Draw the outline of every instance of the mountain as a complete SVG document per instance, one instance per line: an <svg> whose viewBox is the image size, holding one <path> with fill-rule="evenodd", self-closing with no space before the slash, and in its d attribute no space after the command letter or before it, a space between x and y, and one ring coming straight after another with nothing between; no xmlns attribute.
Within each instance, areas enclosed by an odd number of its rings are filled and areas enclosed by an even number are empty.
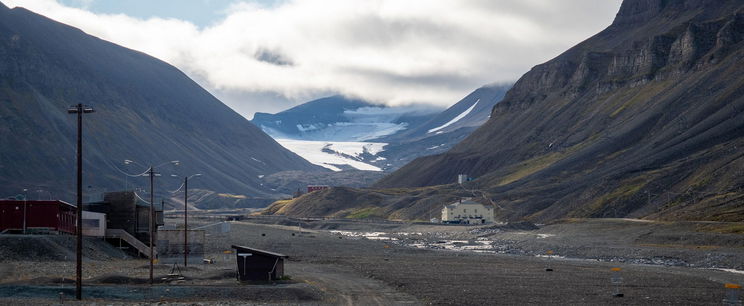
<svg viewBox="0 0 744 306"><path fill-rule="evenodd" d="M164 176L155 180L156 190L177 189L184 175L199 173L204 174L190 182L190 187L242 195L249 198L276 197L278 193L261 185L260 176L288 170L323 171L282 147L270 137L207 92L176 68L152 57L88 35L77 29L51 20L22 8L9 9L0 5L0 158L0 191L2 195L16 195L28 188L31 197L34 190L43 189L56 198L74 200L76 117L66 113L68 106L79 103L91 105L97 112L84 115L84 182L88 193L108 190L139 187L149 190L149 181L143 177L126 177L124 173L142 173L148 165L174 160L180 160L180 166L165 165L155 169ZM140 164L123 164L126 158ZM170 174L177 174L181 179L171 178ZM158 192L159 197L169 195Z"/></svg>
<svg viewBox="0 0 744 306"><path fill-rule="evenodd" d="M480 88L445 110L424 106L414 106L392 107L336 96L314 100L275 114L256 113L252 122L271 135L287 148L314 163L336 171L347 170L392 171L421 156L445 152L458 142L462 140L488 119L492 107L501 100L511 84L495 84Z"/></svg>
<svg viewBox="0 0 744 306"><path fill-rule="evenodd" d="M341 96L332 96L307 102L276 114L256 113L252 122L274 138L303 140L338 141L366 141L397 133L397 132L415 127L428 120L441 110L435 107L423 106L390 107L356 99L352 99Z"/></svg>
<svg viewBox="0 0 744 306"><path fill-rule="evenodd" d="M383 169L395 170L417 158L423 156L438 154L445 152L464 139L489 119L492 108L503 99L506 92L513 84L496 84L484 86L471 93L458 102L419 126L385 137L375 140L388 143L378 155L383 158L375 162L384 163Z"/></svg>
<svg viewBox="0 0 744 306"><path fill-rule="evenodd" d="M252 121L285 147L313 163L335 171L349 170L382 171L390 168L380 154L389 143L376 141L381 137L393 135L417 127L431 119L441 110L432 106L419 105L392 107L339 96L332 96L307 102L276 114L256 113ZM371 174L364 176L371 178L380 176ZM315 174L307 177L317 177Z"/></svg>
<svg viewBox="0 0 744 306"><path fill-rule="evenodd" d="M551 60L535 67L519 79L495 107L486 123L446 153L419 158L379 181L375 186L378 190L360 189L327 190L307 195L291 203L283 203L282 211L301 215L316 211L329 215L352 210L371 209L388 218L421 219L455 197L470 195L497 206L497 217L508 220L525 219L541 222L567 217L625 217L674 220L744 221L744 154L741 149L744 145L744 4L740 1L666 0L626 0L609 27ZM376 198L362 203L333 203L337 198ZM466 174L475 179L462 185L453 184L458 174Z"/></svg>
<svg viewBox="0 0 744 306"><path fill-rule="evenodd" d="M383 138L384 141L395 141L408 142L441 134L453 132L459 129L474 130L487 121L494 106L503 99L506 92L513 84L496 84L484 86L477 89L453 105L432 118L427 122L416 127L394 135L389 138Z"/></svg>

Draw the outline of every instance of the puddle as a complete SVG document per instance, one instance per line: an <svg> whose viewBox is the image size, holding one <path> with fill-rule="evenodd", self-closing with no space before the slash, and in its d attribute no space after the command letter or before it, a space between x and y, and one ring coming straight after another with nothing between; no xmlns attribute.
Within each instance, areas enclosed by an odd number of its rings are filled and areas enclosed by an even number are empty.
<svg viewBox="0 0 744 306"><path fill-rule="evenodd" d="M534 255L535 257L546 258L554 258L565 259L568 257L559 255L554 255L538 254L539 255Z"/></svg>
<svg viewBox="0 0 744 306"><path fill-rule="evenodd" d="M334 234L338 234L343 236L355 238L363 238L371 240L383 240L394 241L399 239L397 238L386 236L388 234L384 232L363 232L347 231L331 230L330 232Z"/></svg>
<svg viewBox="0 0 744 306"><path fill-rule="evenodd" d="M331 233L353 238L373 240L378 240L393 241L400 245L423 249L442 249L456 251L467 251L485 253L496 253L500 248L496 248L493 241L482 237L475 240L444 240L428 241L423 238L423 234L419 232L398 232L394 233L376 232L360 232L332 230Z"/></svg>

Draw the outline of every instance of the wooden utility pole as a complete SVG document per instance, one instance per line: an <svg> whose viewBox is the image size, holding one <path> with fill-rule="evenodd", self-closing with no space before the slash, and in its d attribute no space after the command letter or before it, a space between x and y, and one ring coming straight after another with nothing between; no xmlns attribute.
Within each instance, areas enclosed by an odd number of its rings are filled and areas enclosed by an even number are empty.
<svg viewBox="0 0 744 306"><path fill-rule="evenodd" d="M85 113L90 113L94 112L93 108L79 103L68 108L68 113L73 114L77 114L77 207L76 230L77 241L76 250L76 300L82 300L82 212L83 208L82 199L83 198L82 191L82 115Z"/></svg>
<svg viewBox="0 0 744 306"><path fill-rule="evenodd" d="M188 176L186 176L184 180L184 266L185 268L188 264L188 221L187 214L188 208L187 204L188 194Z"/></svg>
<svg viewBox="0 0 744 306"><path fill-rule="evenodd" d="M150 179L150 203L149 238L149 251L150 255L149 272L149 282L151 286L154 283L153 278L154 254L153 250L154 248L154 223L155 219L154 204L154 188L153 190L154 182L154 178L155 174L154 167L151 166L148 172Z"/></svg>

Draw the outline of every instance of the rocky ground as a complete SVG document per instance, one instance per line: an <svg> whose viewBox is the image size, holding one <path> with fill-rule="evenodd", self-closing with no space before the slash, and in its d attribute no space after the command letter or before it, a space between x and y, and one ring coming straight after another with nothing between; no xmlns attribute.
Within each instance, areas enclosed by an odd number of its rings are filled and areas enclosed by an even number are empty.
<svg viewBox="0 0 744 306"><path fill-rule="evenodd" d="M522 304L700 304L721 304L725 293L724 283L744 283L744 275L709 268L736 268L743 260L744 250L737 240L726 240L727 234L708 230L698 231L699 225L654 224L625 220L579 220L537 227L529 224L519 224L476 227L340 220L301 220L262 217L232 222L228 233L209 231L205 234L207 257L216 263L193 265L182 271L183 279L166 277L172 267L156 264L157 285L147 285L148 263L145 259L92 258L85 261L86 302L131 303L167 302L172 303L386 305L428 304L447 305ZM53 304L59 302L59 292L63 292L66 304L72 295L74 268L73 261L61 259L23 260L14 259L0 262L0 303L23 304ZM290 255L284 271L292 279L273 284L240 285L235 280L233 255L224 253L233 244L246 245ZM621 267L622 284L613 285L611 268ZM217 221L197 218L189 223L196 227ZM688 244L696 241L695 233L707 238L704 244ZM551 257L538 257L550 251L554 251ZM612 297L618 289L624 297ZM648 258L651 265L637 259ZM168 223L178 223L178 219L169 219Z"/></svg>

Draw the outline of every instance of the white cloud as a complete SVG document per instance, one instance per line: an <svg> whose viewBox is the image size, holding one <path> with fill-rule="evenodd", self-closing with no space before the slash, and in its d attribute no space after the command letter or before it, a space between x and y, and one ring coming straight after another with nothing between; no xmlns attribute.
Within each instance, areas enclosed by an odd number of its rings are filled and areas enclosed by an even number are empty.
<svg viewBox="0 0 744 306"><path fill-rule="evenodd" d="M21 6L64 23L80 28L88 33L133 49L142 51L177 66L238 111L249 117L255 111L278 111L263 101L240 101L242 97L279 95L296 103L330 93L338 93L393 105L416 103L430 103L445 106L451 105L475 88L486 83L515 80L531 67L551 58L610 24L620 1L572 0L512 0L502 1L480 0L288 0L269 7L248 3L235 3L225 13L225 19L207 28L200 28L187 21L160 18L138 19L123 15L95 14L85 10L63 6L54 0L5 0L8 6Z"/></svg>

